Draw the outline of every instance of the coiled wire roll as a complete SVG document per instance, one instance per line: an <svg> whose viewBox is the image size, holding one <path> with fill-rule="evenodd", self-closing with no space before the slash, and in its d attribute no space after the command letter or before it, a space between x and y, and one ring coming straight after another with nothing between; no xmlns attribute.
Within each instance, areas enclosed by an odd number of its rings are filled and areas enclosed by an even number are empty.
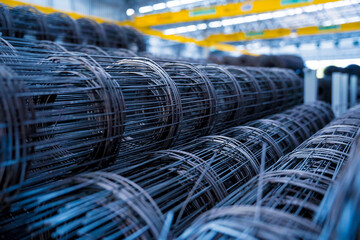
<svg viewBox="0 0 360 240"><path fill-rule="evenodd" d="M315 239L319 236L321 228L317 222L320 206L326 206L328 190L336 179L344 165L348 160L350 149L358 135L360 125L356 124L360 118L360 105L349 110L344 116L333 121L325 128L319 131L290 153L284 156L265 172L257 176L228 196L214 209L201 216L181 235L180 239L200 239L204 238L215 239L221 237L225 239L246 238L279 239L285 236L288 239ZM294 220L286 222L280 220L284 214ZM295 222L306 223L306 229ZM273 212L270 219L265 213L269 211ZM253 217L246 216L250 208ZM223 210L227 212L219 217ZM224 225L233 227L222 228ZM282 230L277 232L273 229Z"/></svg>
<svg viewBox="0 0 360 240"><path fill-rule="evenodd" d="M72 117L70 110L65 117L85 121L85 110L98 115L105 114L101 117L94 117L95 122L99 119L99 125L87 123L77 131L83 130L87 126L91 129L100 128L96 134L89 136L91 130L72 135L79 145L83 137L85 140L81 156L75 158L83 159L87 153L92 155L87 162L74 159L78 150L63 151L66 156L57 161L55 159L47 162L40 161L31 163L35 170L31 171L29 184L35 184L40 181L54 179L91 168L100 168L114 162L116 157L123 167L128 167L145 152L158 149L164 149L177 144L182 144L191 139L211 133L218 121L223 121L223 129L227 126L221 115L220 109L225 105L233 107L237 113L229 115L234 118L244 111L238 104L224 104L225 100L233 101L233 93L230 98L225 97L227 92L216 91L213 82L219 87L235 86L245 79L230 77L228 82L217 81L213 75L211 81L207 76L207 69L214 69L205 67L201 69L189 63L153 61L142 58L126 59L108 55L96 46L86 46L79 48L92 55L82 54L68 51L61 45L48 41L32 42L15 39L10 39L11 44L3 40L0 49L2 53L0 60L26 79L25 83L35 89L42 85L41 91L56 92L56 88L64 88L65 99L71 102L77 100L89 105L84 107L84 111L76 111ZM38 104L46 104L45 108L53 101L60 101L56 107L63 105L71 109L71 105L54 93L50 94L43 94L34 100ZM85 142L96 136L105 138L101 140L97 139L105 147L94 147L95 143L86 146ZM262 113L257 111L254 104L254 114L252 118L259 117ZM65 137L60 140L60 145L72 142ZM235 120L235 122L242 122L250 118L246 116ZM52 121L56 123L56 127L62 126L55 117ZM59 83L52 83L51 77L58 78ZM73 100L67 92L75 91ZM261 97L255 104L263 104ZM76 89L86 88L81 94ZM103 155L98 155L93 152L103 151ZM84 117L77 118L76 114L84 114ZM257 85L255 81L246 84ZM224 70L227 75L232 76L228 71ZM230 123L234 120L227 116ZM56 156L49 153L52 159ZM222 100L219 104L218 95ZM93 118L87 117L88 122ZM40 113L44 108L39 108ZM34 82L30 81L33 76ZM52 140L53 145L57 144ZM43 157L47 156L44 152Z"/></svg>
<svg viewBox="0 0 360 240"><path fill-rule="evenodd" d="M0 7L0 19L2 20L0 24L0 30L3 36L31 39L44 40L80 44L89 44L103 47L122 48L127 48L136 51L146 51L146 43L143 35L133 28L120 26L110 23L105 23L99 24L93 20L88 18L83 18L75 20L63 13L43 14L33 7L25 6L18 6L13 8L2 5Z"/></svg>
<svg viewBox="0 0 360 240"><path fill-rule="evenodd" d="M254 144L254 139L260 142L266 134L259 135L257 131L251 138L249 132L245 132L238 140L227 136L210 136L201 138L183 146L170 150L164 150L156 152L127 168L113 166L105 170L125 176L142 188L142 192L158 206L162 213L174 212L174 221L173 228L175 235L187 226L195 216L209 209L254 176L260 171L261 148ZM98 207L92 204L86 205L80 210L75 202L64 205L50 197L54 195L57 196L67 192L65 184L63 187L50 192L48 188L40 187L23 194L19 194L12 206L12 211L15 219L4 218L1 222L5 229L4 234L10 234L19 227L24 228L24 224L29 225L29 229L37 230L36 234L48 234L47 236L66 238L68 235L74 237L84 237L97 233L102 234L96 236L106 236L102 229L107 229L111 232L117 230L120 222L125 224L117 234L128 234L128 231L139 224L141 231L126 236L145 238L149 236L147 230L151 227L146 220L147 212L140 216L136 215L127 215L112 224L105 221L89 218L89 222L83 217L77 220L67 218L65 223L60 216L72 216L71 212L74 212L77 219L78 213L97 211ZM45 213L41 214L37 208L37 199L44 199L43 203L48 206L53 206L51 214ZM110 205L120 206L113 200L109 200L104 203L103 207ZM137 222L133 224L129 223L123 219L129 217ZM137 205L130 197L127 204ZM73 199L73 194L63 196L67 199ZM22 208L26 209L28 213L20 213ZM144 199L141 193L136 199ZM269 157L269 161L273 161L270 157L276 158L275 154ZM34 215L42 215L41 220ZM276 140L272 139L272 143L276 144ZM272 138L270 132L267 138ZM43 194L50 194L44 198ZM262 131L267 133L265 127ZM314 106L314 111L319 111ZM280 149L277 154L282 154ZM166 221L162 220L161 226ZM81 198L87 199L86 195ZM84 225L88 225L87 229Z"/></svg>
<svg viewBox="0 0 360 240"><path fill-rule="evenodd" d="M49 33L49 40L57 42L66 43L72 43L79 44L83 42L80 28L77 22L66 14L62 13L53 13L51 14L45 15L46 21L48 25Z"/></svg>
<svg viewBox="0 0 360 240"><path fill-rule="evenodd" d="M129 41L126 32L126 30L124 30L124 27L119 26L115 24L109 23L102 23L102 25L106 34L107 39L112 41L108 41L108 46L114 48L128 48Z"/></svg>
<svg viewBox="0 0 360 240"><path fill-rule="evenodd" d="M360 236L359 229L360 222L359 219L359 213L360 199L358 191L359 187L359 176L358 172L360 165L360 154L359 149L360 137L358 136L355 143L353 145L349 160L345 168L341 172L337 181L327 194L322 204L317 212L317 216L315 222L322 227L322 229L318 239L356 239Z"/></svg>
<svg viewBox="0 0 360 240"><path fill-rule="evenodd" d="M34 154L34 146L28 143L34 135L35 131L35 125L31 122L35 121L34 106L27 95L28 91L20 79L16 78L16 74L10 69L4 66L0 66L0 112L2 113L0 116L0 160L0 185L1 187L0 202L5 202L12 191L15 194L24 181L26 176L28 157Z"/></svg>
<svg viewBox="0 0 360 240"><path fill-rule="evenodd" d="M0 31L2 36L13 36L14 33L12 32L14 31L13 26L13 20L11 17L10 10L4 5L0 3Z"/></svg>
<svg viewBox="0 0 360 240"><path fill-rule="evenodd" d="M79 171L83 171L90 167L103 167L114 161L117 155L124 128L124 119L123 112L124 104L121 92L115 88L112 81L105 80L107 76L98 71L96 67L84 59L70 55L55 55L47 58L36 64L30 58L23 59L17 55L14 60L10 55L0 57L1 61L6 63L18 76L13 78L19 79L25 85L27 90L25 95L28 100L29 104L33 104L35 119L29 123L31 127L37 130L21 141L27 141L27 146L33 149L33 154L27 155L25 181L22 185L28 186L68 175L72 175ZM17 190L20 186L6 187L1 185L1 195L7 195L9 191ZM15 179L20 176L12 176L10 171L4 171L5 178L11 177ZM14 162L23 160L19 157ZM13 94L23 94L19 92Z"/></svg>
<svg viewBox="0 0 360 240"><path fill-rule="evenodd" d="M23 213L14 217L11 221L22 221L26 220L35 224L29 225L27 229L31 234L25 233L28 231L22 231L17 233L15 238L28 239L86 239L90 236L100 237L110 239L123 239L127 237L139 237L142 239L158 239L164 218L160 210L148 194L141 188L134 183L118 175L110 173L93 172L91 173L83 174L48 185L43 188L48 194L43 195L40 200L35 196L28 196L24 193L19 195L20 198L25 198L28 204L24 207L25 211L18 209L14 205L14 210L19 210ZM9 225L2 221L1 232L1 237L11 237L5 233L17 226L11 224ZM26 213L27 209L32 209L34 200L36 203L36 215L30 215ZM67 211L73 208L75 211Z"/></svg>
<svg viewBox="0 0 360 240"><path fill-rule="evenodd" d="M76 20L76 21L79 26L81 33L82 44L86 44L100 46L104 46L104 47L108 46L108 39L106 38L106 34L102 25L89 18L81 18Z"/></svg>
<svg viewBox="0 0 360 240"><path fill-rule="evenodd" d="M45 15L39 12L36 8L27 6L16 6L18 7L10 8L10 12L13 23L13 27L14 37L30 39L45 40L49 39L49 29L46 20Z"/></svg>

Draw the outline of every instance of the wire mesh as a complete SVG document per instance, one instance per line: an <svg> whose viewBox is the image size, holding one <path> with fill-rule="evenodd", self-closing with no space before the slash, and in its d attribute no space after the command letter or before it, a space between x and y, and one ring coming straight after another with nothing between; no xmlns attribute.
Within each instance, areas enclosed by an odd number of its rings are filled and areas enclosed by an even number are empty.
<svg viewBox="0 0 360 240"><path fill-rule="evenodd" d="M17 55L15 59L0 57L18 76L12 77L22 82L26 87L26 94L14 92L15 96L19 95L27 98L29 103L34 105L34 120L24 124L36 129L34 133L23 139L34 152L24 160L14 155L9 161L16 166L20 160L26 165L26 181L22 184L27 186L68 175L72 175L79 171L83 171L92 166L102 167L107 165L115 160L121 140L124 126L124 120L123 111L124 105L121 92L114 88L111 81L106 81L106 76L95 70L97 69L84 59L69 55L48 57L35 65L31 59L20 59ZM11 188L1 186L1 195L16 190L22 186L15 185ZM4 171L5 178L19 178L10 171ZM16 111L15 105L11 108Z"/></svg>
<svg viewBox="0 0 360 240"><path fill-rule="evenodd" d="M66 43L75 43L79 44L83 42L82 39L80 27L76 21L67 15L63 13L54 13L46 15L45 14L46 21L48 25L49 33L49 40L57 42Z"/></svg>
<svg viewBox="0 0 360 240"><path fill-rule="evenodd" d="M49 39L49 29L46 20L45 15L39 12L36 8L27 6L18 6L10 9L11 19L12 17L14 37L30 39L45 40Z"/></svg>
<svg viewBox="0 0 360 240"><path fill-rule="evenodd" d="M182 230L197 216L213 207L219 202L249 180L259 172L261 153L260 142L268 141L274 144L278 144L271 133L276 129L264 127L253 131L241 131L238 136L231 131L235 138L217 135L200 138L183 146L169 150L158 151L153 153L127 168L112 166L106 170L126 177L142 189L140 194L135 197L140 200L150 198L162 213L174 212L174 222L172 228L176 236ZM18 195L11 207L14 217L2 219L1 223L4 227L4 234L11 234L25 224L37 234L48 234L48 236L65 238L69 236L82 238L97 233L102 234L96 236L106 236L103 229L120 234L126 234L130 238L148 238L148 231L155 222L147 221L147 213L142 214L126 212L124 208L117 204L117 198L104 202L98 198L96 202L105 203L100 206L92 204L78 205L74 199L82 202L92 197L85 193L80 196L69 193L67 185L60 182L61 187L50 191L47 187L40 187ZM111 210L110 216L125 211L124 216L118 217L123 224L119 226L118 221L110 223L100 218L85 218L81 214L85 212L98 212L102 208L113 204L118 207ZM273 161L290 149L282 149L278 145L273 155L269 155L267 161ZM53 206L50 213L45 213L37 209L39 198L47 206ZM134 208L140 208L143 203L134 202L130 196L127 203L131 202ZM322 104L303 105L316 111ZM66 199L58 202L54 195ZM75 218L68 218L64 221L63 216L75 216ZM161 219L161 227L164 223L164 217L155 219ZM130 232L134 227L142 230ZM300 112L302 107L298 107L293 109ZM27 213L22 213L20 209L26 209ZM129 223L126 218L134 219ZM153 236L158 236L151 229ZM258 134L261 130L266 134ZM127 195L122 192L121 196ZM62 201L68 203L63 205ZM81 227L83 231L77 230ZM329 111L331 109L323 107ZM256 128L251 126L251 130ZM272 140L262 140L267 138Z"/></svg>
<svg viewBox="0 0 360 240"><path fill-rule="evenodd" d="M215 239L221 238L228 239L233 239L237 236L244 238L279 239L285 236L291 239L317 239L321 230L320 226L316 222L320 206L326 205L328 190L336 179L340 171L348 160L350 149L354 142L360 127L357 123L360 118L360 105L349 110L344 116L333 121L326 127L315 134L290 153L282 157L272 166L268 170L252 179L227 197L217 205L218 208L209 211L201 216L181 235L180 239L200 239L204 238ZM285 215L288 221L282 220Z"/></svg>
<svg viewBox="0 0 360 240"><path fill-rule="evenodd" d="M98 238L115 239L134 238L140 237L143 239L157 239L160 233L164 216L151 198L144 190L132 182L118 175L110 173L93 172L84 174L43 187L44 191L49 192L39 199L35 196L26 196L26 194L20 194L19 197L24 199L27 203L24 209L31 209L35 200L37 207L36 209L38 214L31 216L21 209L22 214L15 216L11 221L27 221L36 223L28 227L28 231L31 232L31 236L25 231L17 232L16 237L23 239L75 239L86 239L90 236L95 236ZM2 221L3 224L1 228L3 237L11 237L7 233L18 226L11 224L6 224L6 221ZM72 208L74 211L67 211Z"/></svg>
<svg viewBox="0 0 360 240"><path fill-rule="evenodd" d="M106 34L107 39L111 39L112 40L108 42L108 46L114 48L128 48L129 41L127 35L126 30L122 27L115 24L109 23L102 23L102 25Z"/></svg>
<svg viewBox="0 0 360 240"><path fill-rule="evenodd" d="M339 178L327 195L323 202L327 204L322 204L317 213L316 223L322 227L322 231L318 239L357 239L359 236L359 223L360 225L359 216L359 204L360 198L358 193L359 185L359 175L358 173L360 161L359 142L360 139L358 135L355 143L353 144L352 151L345 169L341 171Z"/></svg>
<svg viewBox="0 0 360 240"><path fill-rule="evenodd" d="M48 40L61 43L88 44L102 47L123 48L128 48L134 51L146 51L146 43L143 35L133 28L120 26L108 22L100 24L89 18L82 18L75 20L64 13L58 13L44 14L40 12L34 7L26 6L9 7L2 4L0 6L0 30L3 36L22 38L33 40Z"/></svg>
<svg viewBox="0 0 360 240"><path fill-rule="evenodd" d="M85 44L100 46L108 46L108 43L105 31L103 27L103 25L99 24L93 20L91 19L85 18L81 18L76 20L76 21L79 26L81 33L82 39L82 43Z"/></svg>

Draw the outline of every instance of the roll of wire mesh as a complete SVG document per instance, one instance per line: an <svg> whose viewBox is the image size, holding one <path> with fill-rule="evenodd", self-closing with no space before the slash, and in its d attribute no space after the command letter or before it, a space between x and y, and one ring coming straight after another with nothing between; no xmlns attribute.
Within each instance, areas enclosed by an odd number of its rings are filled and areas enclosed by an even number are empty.
<svg viewBox="0 0 360 240"><path fill-rule="evenodd" d="M108 46L108 41L103 25L99 24L93 20L88 18L81 18L76 20L81 32L81 39L83 44L87 44L92 45L106 47Z"/></svg>
<svg viewBox="0 0 360 240"><path fill-rule="evenodd" d="M117 82L120 89L124 94L126 105L125 113L127 121L125 128L124 140L121 149L121 157L125 154L130 155L148 150L167 148L175 143L182 144L189 139L206 135L214 130L219 131L232 125L237 125L267 114L261 106L268 104L268 108L276 105L272 112L275 112L290 106L289 102L293 104L301 102L301 97L295 95L298 101L285 101L280 98L273 99L265 98L258 99L251 107L253 114L249 116L244 111L251 99L259 93L271 91L270 84L264 84L269 80L262 78L264 74L256 76L256 80L249 75L246 84L240 75L237 79L230 72L219 66L198 66L188 63L156 60L155 62L145 58L127 59L109 55L101 49L95 46L82 46L63 44L67 49L80 51L90 54L89 58L96 61L111 77L113 81ZM22 44L10 41L19 51L29 52L27 43ZM285 79L281 81L297 82L298 91L302 91L302 82L297 79ZM258 82L262 82L263 88L258 87L257 92L253 93L254 88L244 88L250 85L258 86ZM31 52L37 47L37 53L42 50L46 56L47 52L38 48L44 44L34 43L35 47L31 47ZM224 74L216 76L219 72ZM237 71L243 71L239 67Z"/></svg>
<svg viewBox="0 0 360 240"><path fill-rule="evenodd" d="M13 154L0 161L11 162L15 165L24 165L23 169L26 169L25 179L22 184L25 187L34 185L38 183L74 174L93 167L103 167L115 160L122 137L124 125L124 118L123 114L124 104L121 92L113 86L113 82L106 79L107 77L88 61L79 57L63 54L49 57L39 62L29 58L23 58L19 56L0 56L0 61L4 63L16 73L14 76L6 76L10 82L13 78L25 85L26 93L14 92L9 85L5 85L13 94L26 97L28 106L33 105L34 119L26 122L22 128L26 129L28 125L36 130L20 141L26 141L23 147L32 148L32 154L27 154L25 162L21 156ZM1 188L1 196L9 194L22 186L15 184L9 188L6 182ZM16 179L20 176L15 175L10 171L2 171L2 178L12 178ZM5 132L11 132L11 125L7 131L5 127ZM17 111L14 104L12 111ZM6 120L5 125L9 124L10 120ZM12 200L8 198L6 202Z"/></svg>
<svg viewBox="0 0 360 240"><path fill-rule="evenodd" d="M360 136L358 136L355 143L353 144L352 151L349 158L349 161L346 166L340 173L339 177L331 190L327 194L327 198L322 201L327 203L326 204L322 204L317 213L316 224L321 226L322 229L318 239L322 240L329 239L358 239L360 235L360 221L359 217L360 209L360 198L358 189L360 185L360 176L358 172L360 168Z"/></svg>
<svg viewBox="0 0 360 240"><path fill-rule="evenodd" d="M89 18L82 18L75 20L64 13L58 13L44 14L40 12L34 7L26 6L9 7L2 4L0 6L0 30L3 36L22 38L35 40L46 40L69 43L80 44L88 44L102 47L121 48L126 48L136 52L139 51L146 51L146 43L142 34L133 28L121 26L111 23L104 23L100 24Z"/></svg>
<svg viewBox="0 0 360 240"><path fill-rule="evenodd" d="M179 239L201 239L205 238L214 239L222 238L227 239L234 239L238 236L243 239L251 238L272 239L286 238L291 239L317 239L321 229L319 224L317 224L320 206L326 206L328 190L336 179L344 165L347 164L350 149L358 135L360 127L359 123L360 117L360 104L350 110L343 116L333 121L326 127L315 134L290 153L284 156L267 170L254 178L228 196L214 209L207 212L201 216L183 233ZM290 220L283 221L283 216Z"/></svg>
<svg viewBox="0 0 360 240"><path fill-rule="evenodd" d="M102 23L102 25L106 34L107 39L112 40L108 42L108 47L115 48L128 48L129 40L128 40L126 31L124 28L124 27L111 23Z"/></svg>
<svg viewBox="0 0 360 240"><path fill-rule="evenodd" d="M27 229L33 232L35 237L44 236L55 238L79 238L92 236L103 237L110 233L117 233L117 238L159 238L160 227L154 229L154 225L161 226L165 223L163 213L174 212L174 218L173 231L176 236L183 229L199 214L211 208L259 172L262 148L259 148L260 142L269 142L269 151L275 152L265 161L275 161L279 156L291 150L291 148L282 149L281 144L277 145L280 140L276 135L274 128L268 128L257 129L253 127L255 133L244 131L234 138L223 135L217 135L200 138L183 146L169 150L163 150L152 153L126 168L120 165L114 165L107 169L107 173L94 173L104 176L122 175L127 178L128 184L143 189L136 192L136 201L125 193L112 191L111 195L106 195L105 199L97 197L87 193L81 186L64 184L75 180L64 180L50 186L42 186L19 194L11 206L12 218L2 218L0 223L3 227L4 236L11 235L20 228L24 229L27 224ZM294 111L301 111L304 107L317 113L321 107L326 111L332 111L326 106L319 103L295 108ZM144 200L157 205L161 213L149 221L150 212L157 208L153 206L145 207ZM109 216L102 220L101 216L87 218L85 213L101 213L101 208L110 209L105 212ZM133 213L127 210L129 205L134 209L141 209ZM123 187L110 181L114 188L119 189ZM326 114L317 116L327 122ZM103 187L109 190L108 186L99 182ZM82 179L87 174L76 177ZM291 120L284 127L291 125ZM51 189L54 185L59 187ZM292 132L290 127L287 132Z"/></svg>
<svg viewBox="0 0 360 240"><path fill-rule="evenodd" d="M12 17L11 16L9 8L8 8L4 5L1 2L0 5L0 28L1 36L14 36L13 21Z"/></svg>
<svg viewBox="0 0 360 240"><path fill-rule="evenodd" d="M18 7L10 8L10 12L13 23L13 27L14 37L21 38L36 40L47 40L50 38L48 25L46 21L45 15L39 12L36 8L28 6L16 6Z"/></svg>
<svg viewBox="0 0 360 240"><path fill-rule="evenodd" d="M146 51L146 43L142 34L137 31L137 30L133 28L128 26L124 26L122 30L125 32L128 40L128 48L133 51L136 52L142 52Z"/></svg>
<svg viewBox="0 0 360 240"><path fill-rule="evenodd" d="M67 15L63 13L53 13L51 14L45 15L46 21L48 25L49 33L49 39L46 39L52 41L64 43L72 43L79 44L83 42L81 35L80 27L76 21Z"/></svg>
<svg viewBox="0 0 360 240"><path fill-rule="evenodd" d="M75 176L75 177L44 186L42 190L49 192L40 199L36 196L27 196L20 193L19 197L24 197L29 204L26 204L25 211L12 206L14 210L18 210L23 213L10 219L10 225L7 220L1 221L2 223L0 236L9 238L8 231L15 227L11 222L17 222L28 221L35 224L29 225L26 230L18 233L15 238L20 239L87 239L91 236L96 238L117 239L133 238L148 239L158 239L164 218L160 210L148 194L141 188L134 183L118 175L110 173L93 172ZM35 201L37 215L29 215L26 211L32 209Z"/></svg>

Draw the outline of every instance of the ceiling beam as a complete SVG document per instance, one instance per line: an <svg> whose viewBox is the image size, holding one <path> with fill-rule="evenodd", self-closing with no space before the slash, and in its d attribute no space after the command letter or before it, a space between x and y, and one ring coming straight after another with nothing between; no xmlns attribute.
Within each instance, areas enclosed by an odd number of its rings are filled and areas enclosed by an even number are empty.
<svg viewBox="0 0 360 240"><path fill-rule="evenodd" d="M354 22L352 23L347 23L338 25L324 26L315 26L305 27L294 29L284 29L286 28L279 29L267 30L256 32L238 32L230 34L213 34L204 40L215 43L226 42L237 42L254 40L259 39L271 39L292 37L292 35L301 37L302 36L339 33L356 31L360 31L360 22Z"/></svg>
<svg viewBox="0 0 360 240"><path fill-rule="evenodd" d="M177 12L169 12L153 14L149 14L142 16L135 16L132 22L133 26L145 28L153 26L171 24L187 22L208 20L242 15L255 14L273 11L306 6L338 1L340 0L255 0L249 1L233 3L229 3L224 5L216 5L204 8L197 8L189 10L181 10Z"/></svg>

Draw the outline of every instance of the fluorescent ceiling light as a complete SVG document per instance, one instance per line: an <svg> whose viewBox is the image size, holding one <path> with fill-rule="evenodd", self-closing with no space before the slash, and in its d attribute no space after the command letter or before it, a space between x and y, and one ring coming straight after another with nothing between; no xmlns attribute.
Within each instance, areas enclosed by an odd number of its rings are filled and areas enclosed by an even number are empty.
<svg viewBox="0 0 360 240"><path fill-rule="evenodd" d="M182 33L188 32L187 31L187 27L185 26L180 27L176 28L176 32L177 34Z"/></svg>
<svg viewBox="0 0 360 240"><path fill-rule="evenodd" d="M178 0L174 0L172 1L168 1L166 4L166 5L168 8L175 7L181 5L181 2Z"/></svg>
<svg viewBox="0 0 360 240"><path fill-rule="evenodd" d="M212 28L217 28L222 26L221 21L213 21L209 23L209 27Z"/></svg>
<svg viewBox="0 0 360 240"><path fill-rule="evenodd" d="M203 30L207 29L207 24L205 23L200 23L202 24L198 24L197 27L198 30Z"/></svg>
<svg viewBox="0 0 360 240"><path fill-rule="evenodd" d="M135 13L134 9L130 8L129 9L128 8L126 12L127 16L131 16Z"/></svg>
<svg viewBox="0 0 360 240"><path fill-rule="evenodd" d="M285 11L275 11L277 12L273 12L272 16L274 17L272 18L278 18L282 17L287 16L287 12Z"/></svg>
<svg viewBox="0 0 360 240"><path fill-rule="evenodd" d="M190 25L185 28L187 28L187 32L192 32L197 30L197 29L196 25Z"/></svg>
<svg viewBox="0 0 360 240"><path fill-rule="evenodd" d="M234 23L234 19L225 19L221 21L222 25L225 26L233 25Z"/></svg>
<svg viewBox="0 0 360 240"><path fill-rule="evenodd" d="M176 34L176 29L175 28L172 28L164 30L163 34L164 33L166 35L171 35Z"/></svg>
<svg viewBox="0 0 360 240"><path fill-rule="evenodd" d="M264 20L271 19L272 18L272 14L270 13L261 13L263 14L259 14L258 17L259 20Z"/></svg>
<svg viewBox="0 0 360 240"><path fill-rule="evenodd" d="M165 9L166 8L166 4L164 3L157 3L159 4L154 4L153 6L153 10L158 10Z"/></svg>
<svg viewBox="0 0 360 240"><path fill-rule="evenodd" d="M144 7L140 7L139 10L140 13L145 13L153 11L153 7L151 6L142 6Z"/></svg>

